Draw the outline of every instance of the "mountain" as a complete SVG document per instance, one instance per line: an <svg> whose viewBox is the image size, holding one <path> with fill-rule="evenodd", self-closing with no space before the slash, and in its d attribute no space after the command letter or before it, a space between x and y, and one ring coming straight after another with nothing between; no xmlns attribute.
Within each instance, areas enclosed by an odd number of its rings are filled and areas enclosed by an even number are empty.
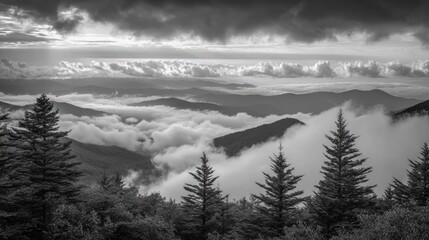
<svg viewBox="0 0 429 240"><path fill-rule="evenodd" d="M130 106L166 106L181 109L187 109L197 111L216 111L221 113L225 115L236 115L237 113L244 112L248 113L250 115L259 117L263 116L263 115L253 111L251 108L235 107L222 106L217 104L201 102L192 102L181 99L175 98L163 98L159 99L153 100L139 102L139 103L130 104Z"/></svg>
<svg viewBox="0 0 429 240"><path fill-rule="evenodd" d="M300 121L296 119L290 118L285 118L269 124L265 124L257 127L219 137L214 139L213 142L214 146L218 148L223 148L225 152L228 156L234 156L244 149L249 148L256 144L263 143L267 141L272 138L278 138L284 135L285 131L289 128L295 125L300 125L305 124Z"/></svg>
<svg viewBox="0 0 429 240"><path fill-rule="evenodd" d="M0 79L0 91L6 94L39 94L46 93L59 94L78 93L83 94L87 93L98 94L113 94L117 93L121 95L130 94L148 95L177 96L182 96L192 92L196 94L195 89L200 89L199 93L205 93L209 90L201 90L205 88L212 88L227 89L231 90L256 87L254 85L243 83L239 84L216 80L210 80L178 78L173 80L160 78L152 79L154 78L80 78L78 79L63 79L59 80L47 79Z"/></svg>
<svg viewBox="0 0 429 240"><path fill-rule="evenodd" d="M123 78L111 77L109 78L86 78L70 79L64 80L69 84L82 87L83 86L93 85L94 86L101 86L113 89L137 89L149 88L172 89L202 88L219 88L232 89L251 88L256 86L250 84L244 83L230 83L218 79L214 80L207 79L183 78L176 78L172 81L171 78L155 78L157 79L149 78Z"/></svg>
<svg viewBox="0 0 429 240"><path fill-rule="evenodd" d="M222 94L207 94L193 97L201 101L210 102L226 106L240 107L249 108L258 113L264 115L275 114L279 115L288 114L292 114L300 112L317 114L331 108L342 104L350 100L355 107L362 107L366 109L371 108L377 105L381 105L385 107L387 111L394 111L418 103L418 100L404 98L393 96L383 91L379 90L362 91L360 90L353 90L339 93L331 92L318 92L303 94L294 94L290 93L272 96L254 95Z"/></svg>
<svg viewBox="0 0 429 240"><path fill-rule="evenodd" d="M0 79L0 91L6 94L35 94L50 93L61 90L71 88L72 86L64 82L65 81L35 79L31 80L17 79L9 80L11 79Z"/></svg>
<svg viewBox="0 0 429 240"><path fill-rule="evenodd" d="M118 95L155 96L167 98L191 98L197 100L198 104L173 102L165 102L161 105L176 105L179 109L181 104L186 104L185 109L208 110L217 110L229 115L239 112L246 112L251 115L258 116L293 114L300 112L316 114L342 104L347 101L351 101L355 106L367 109L381 104L388 111L397 111L418 103L419 100L397 97L380 90L363 91L359 90L352 90L338 93L332 92L317 92L302 94L289 93L269 96L256 94L248 95L227 93L219 90L221 88L230 90L248 88L253 88L253 85L227 83L205 80L176 79L177 80L154 79L90 78L84 79L48 80L0 80L0 91L7 94L30 94L51 93L55 94L82 93L109 95ZM209 105L200 105L204 103L211 103L219 106ZM156 104L153 102L145 104Z"/></svg>
<svg viewBox="0 0 429 240"><path fill-rule="evenodd" d="M73 105L68 103L62 102L54 102L54 107L58 109L61 115L62 114L71 114L79 117L83 116L87 116L91 117L100 116L107 114L107 113L88 108L84 108ZM15 105L0 101L0 112L8 112L20 110L26 111L31 109L33 105L27 105L21 106Z"/></svg>
<svg viewBox="0 0 429 240"><path fill-rule="evenodd" d="M54 102L54 107L58 109L61 114L71 114L78 117L85 116L91 117L102 116L108 113L88 108L84 108L73 105L68 103L62 102Z"/></svg>
<svg viewBox="0 0 429 240"><path fill-rule="evenodd" d="M61 95L75 93L85 94L108 95L115 95L119 96L128 95L149 96L182 97L186 97L198 95L204 95L206 94L217 93L214 91L205 90L197 88L176 89L164 88L134 88L118 87L116 88L103 86L91 85L86 85L84 86L79 86L61 90L53 92L54 94Z"/></svg>
<svg viewBox="0 0 429 240"><path fill-rule="evenodd" d="M7 112L16 111L22 109L23 107L15 105L0 101L0 112Z"/></svg>
<svg viewBox="0 0 429 240"><path fill-rule="evenodd" d="M412 116L416 116L429 115L429 100L422 102L407 108L396 112L392 115L395 119Z"/></svg>
<svg viewBox="0 0 429 240"><path fill-rule="evenodd" d="M103 146L79 142L71 139L72 142L71 147L72 153L76 156L76 160L82 163L78 166L83 172L82 182L87 183L95 183L104 172L109 175L115 174L117 171L122 175L126 175L129 169L138 170L142 171L143 178L147 181L149 181L156 175L156 171L151 161L151 156L138 154L138 153L122 148L115 146Z"/></svg>

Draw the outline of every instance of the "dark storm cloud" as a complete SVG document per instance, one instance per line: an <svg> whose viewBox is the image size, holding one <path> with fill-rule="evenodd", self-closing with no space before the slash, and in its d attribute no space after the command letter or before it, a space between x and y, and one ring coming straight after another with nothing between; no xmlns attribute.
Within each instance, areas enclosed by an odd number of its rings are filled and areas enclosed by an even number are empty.
<svg viewBox="0 0 429 240"><path fill-rule="evenodd" d="M55 28L64 32L73 30L83 18L75 16L64 20L59 13L61 9L76 8L86 11L94 21L113 23L121 29L130 31L136 35L148 35L158 38L166 38L174 36L179 33L185 33L195 35L211 41L223 41L232 36L249 34L260 31L285 35L289 41L312 42L325 39L334 39L337 33L349 34L355 32L364 32L370 35L367 41L378 41L386 38L395 33L412 32L416 38L424 43L428 44L429 20L429 1L423 0L328 0L324 1L316 0L287 0L265 1L251 0L247 1L239 0L188 0L182 1L168 0L43 0L0 0L4 4L22 9L28 14L42 21L49 22Z"/></svg>

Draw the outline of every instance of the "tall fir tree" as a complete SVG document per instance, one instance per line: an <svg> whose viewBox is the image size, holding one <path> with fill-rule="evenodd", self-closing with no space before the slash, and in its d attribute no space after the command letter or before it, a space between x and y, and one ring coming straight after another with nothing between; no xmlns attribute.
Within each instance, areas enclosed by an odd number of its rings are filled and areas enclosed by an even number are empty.
<svg viewBox="0 0 429 240"><path fill-rule="evenodd" d="M51 219L51 212L54 203L60 201L75 202L80 189L77 182L82 173L75 168L79 163L75 162L70 147L71 141L65 139L69 132L60 131L58 126L59 118L58 110L54 110L54 103L44 94L38 98L33 106L32 110L25 112L25 118L19 122L18 128L14 128L14 139L19 142L17 154L21 156L26 163L26 174L30 182L30 195L26 203L26 207L31 210L31 221L37 226L33 229L31 238L36 239L45 238L48 233L48 229Z"/></svg>
<svg viewBox="0 0 429 240"><path fill-rule="evenodd" d="M429 202L429 146L425 142L421 149L420 155L417 161L409 160L409 163L411 167L411 170L407 170L407 174L408 178L407 184L402 183L402 182L395 178L391 185L393 189L393 197L395 201L403 204L406 203L413 203L419 206L427 206Z"/></svg>
<svg viewBox="0 0 429 240"><path fill-rule="evenodd" d="M348 130L346 122L344 118L342 110L339 110L336 122L336 131L331 131L331 135L325 135L331 144L331 146L324 145L326 152L324 155L327 159L322 167L322 172L323 178L316 187L317 191L312 199L307 203L311 214L316 223L321 226L325 236L329 237L336 234L339 228L349 228L354 227L357 221L357 212L367 209L375 204L375 195L372 189L376 186L364 185L368 180L367 175L372 171L372 167L361 167L367 159L361 158L361 154L355 146L355 140L358 138Z"/></svg>
<svg viewBox="0 0 429 240"><path fill-rule="evenodd" d="M187 222L184 227L189 230L189 239L206 239L208 233L212 231L216 228L215 215L221 212L222 201L224 197L219 197L223 195L220 189L213 186L215 181L218 179L218 176L213 176L214 170L209 166L207 157L205 153L201 156L201 165L197 167L196 173L190 172L190 174L197 182L197 184L185 184L184 189L189 193L185 196L182 196L182 202L184 213L187 217Z"/></svg>
<svg viewBox="0 0 429 240"><path fill-rule="evenodd" d="M265 184L259 183L255 183L265 191L258 195L252 195L260 204L256 206L259 211L264 217L266 221L263 227L268 227L270 233L276 236L282 236L284 227L294 223L294 212L296 205L304 200L301 196L304 191L295 191L296 185L301 179L303 175L293 175L294 168L288 164L282 150L283 147L280 144L278 155L274 155L274 157L270 157L271 163L271 168L273 175L262 173L265 177Z"/></svg>
<svg viewBox="0 0 429 240"><path fill-rule="evenodd" d="M16 148L15 143L11 138L12 132L7 126L8 125L4 122L8 120L8 114L0 114L0 239L9 239L18 238L27 226L25 224L25 212L22 211L19 199L28 183L27 179L24 175L22 162L15 153Z"/></svg>

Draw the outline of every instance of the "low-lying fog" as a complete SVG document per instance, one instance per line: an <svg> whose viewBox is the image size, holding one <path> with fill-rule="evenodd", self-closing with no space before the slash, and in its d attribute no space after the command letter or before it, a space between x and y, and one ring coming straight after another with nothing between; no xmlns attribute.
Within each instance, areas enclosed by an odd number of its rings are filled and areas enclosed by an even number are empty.
<svg viewBox="0 0 429 240"><path fill-rule="evenodd" d="M180 110L168 107L132 107L125 104L143 100L124 97L118 98L102 98L87 94L70 94L62 96L51 96L52 100L68 102L77 106L90 108L106 112L111 114L98 117L79 117L67 114L61 116L60 125L63 130L71 130L69 137L78 141L102 145L115 145L135 151L152 154L155 165L164 171L164 176L149 186L140 186L141 193L156 191L167 197L178 199L184 192L182 187L184 183L193 181L188 171L193 171L203 151L207 153L216 175L220 175L219 186L233 198L247 197L251 193L261 191L254 182L263 180L262 171L269 171L269 157L278 152L279 142L284 146L284 151L289 161L295 168L295 174L305 175L297 187L304 190L306 195L311 195L321 176L320 168L325 158L323 144L328 144L325 135L335 128L334 123L339 107L333 108L318 115L302 114L278 116L272 115L262 118L255 117L242 113L232 116L223 115L217 112L200 112L188 110ZM367 165L373 167L373 172L369 175L370 183L377 184L376 193L380 195L395 176L401 180L405 177L409 159L415 159L419 154L420 148L425 141L429 141L429 117L414 117L394 122L384 109L377 108L367 111L352 108L348 103L340 107L345 111L345 117L352 132L359 136L357 146L368 160ZM294 127L288 130L281 139L273 140L242 151L239 156L229 158L220 149L213 149L211 142L213 138L244 129L275 121L287 117L295 118L305 122L305 126ZM36 97L31 95L20 96L2 95L0 100L22 105L33 102ZM126 178L128 182L139 185L139 172L131 171ZM23 112L19 111L11 114L12 118L17 119L23 116Z"/></svg>

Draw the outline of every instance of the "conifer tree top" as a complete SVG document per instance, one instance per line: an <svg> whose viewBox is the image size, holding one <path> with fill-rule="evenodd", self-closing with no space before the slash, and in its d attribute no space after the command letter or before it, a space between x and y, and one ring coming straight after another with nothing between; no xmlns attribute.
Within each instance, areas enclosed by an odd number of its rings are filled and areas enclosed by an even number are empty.
<svg viewBox="0 0 429 240"><path fill-rule="evenodd" d="M429 145L425 142L421 148L420 155L417 160L412 160L408 159L411 170L407 170L408 180L406 184L402 182L395 178L391 186L393 189L393 199L399 203L404 204L408 203L415 204L422 206L427 206L429 203Z"/></svg>
<svg viewBox="0 0 429 240"><path fill-rule="evenodd" d="M345 226L351 226L357 222L356 210L363 209L373 206L375 197L373 191L374 185L365 185L368 181L367 174L371 172L373 168L361 166L366 162L367 158L362 158L360 152L355 146L355 140L358 138L348 130L346 121L343 115L343 111L340 108L335 122L336 128L330 135L325 135L331 145L323 145L325 149L324 157L328 160L324 161L321 171L323 178L316 187L315 197L308 203L312 214L316 220L323 227L325 236L332 236L340 225Z"/></svg>
<svg viewBox="0 0 429 240"><path fill-rule="evenodd" d="M273 157L270 157L272 174L264 173L263 174L265 178L265 183L255 183L265 191L258 195L252 194L252 197L261 203L256 207L268 220L266 224L268 228L272 229L273 234L280 236L283 232L283 228L292 222L293 222L293 215L291 212L295 206L304 200L300 195L302 195L304 191L295 191L296 185L301 179L302 175L297 176L293 174L294 168L288 164L282 150L284 149L280 143L279 149L279 153Z"/></svg>

